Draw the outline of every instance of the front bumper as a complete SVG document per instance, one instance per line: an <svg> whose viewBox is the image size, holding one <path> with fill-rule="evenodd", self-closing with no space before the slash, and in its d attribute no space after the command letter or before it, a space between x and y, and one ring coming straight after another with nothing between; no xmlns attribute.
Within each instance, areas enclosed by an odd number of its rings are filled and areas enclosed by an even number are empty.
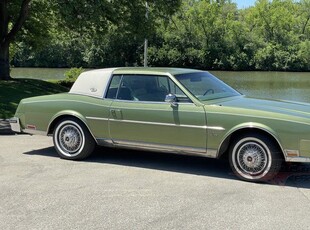
<svg viewBox="0 0 310 230"><path fill-rule="evenodd" d="M304 157L298 156L300 157L285 157L285 161L288 162L293 162L306 163L310 163L310 158L308 157Z"/></svg>
<svg viewBox="0 0 310 230"><path fill-rule="evenodd" d="M20 133L22 132L20 124L19 118L14 117L9 120L9 121L12 131L19 133Z"/></svg>

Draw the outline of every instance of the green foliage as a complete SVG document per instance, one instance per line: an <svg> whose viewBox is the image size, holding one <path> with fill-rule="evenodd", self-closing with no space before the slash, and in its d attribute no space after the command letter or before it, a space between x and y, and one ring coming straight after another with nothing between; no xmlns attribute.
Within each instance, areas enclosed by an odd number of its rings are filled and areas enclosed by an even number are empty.
<svg viewBox="0 0 310 230"><path fill-rule="evenodd" d="M237 10L236 5L228 1L202 1L184 0L182 6L178 12L168 20L171 23L162 22L157 32L161 42L153 41L150 51L150 61L152 65L174 65L182 67L188 66L206 69L239 70L274 70L309 71L309 59L308 52L310 15L309 6L310 0L305 0L298 3L291 0L261 0L257 1L255 6L244 10Z"/></svg>
<svg viewBox="0 0 310 230"><path fill-rule="evenodd" d="M80 68L71 68L70 70L66 71L64 75L65 75L67 81L75 81L79 75L83 72L84 72L84 70L81 66Z"/></svg>
<svg viewBox="0 0 310 230"><path fill-rule="evenodd" d="M9 51L10 53L9 58L10 56L10 61L12 61L14 56L15 56L15 55L17 51L16 46L12 44L11 43Z"/></svg>
<svg viewBox="0 0 310 230"><path fill-rule="evenodd" d="M81 66L80 68L71 68L70 70L66 71L64 75L65 75L66 78L63 80L59 80L61 81L53 82L67 88L71 88L74 83L78 77L84 70Z"/></svg>
<svg viewBox="0 0 310 230"><path fill-rule="evenodd" d="M237 9L236 5L229 0L169 0L149 0L149 18L145 19L145 1L140 0L128 1L123 0L109 1L95 1L91 0L83 1L68 0L44 1L37 0L35 7L43 12L42 5L49 6L48 13L42 22L46 26L35 24L40 22L31 22L36 18L41 20L41 12L31 17L24 32L16 42L14 46L16 51L12 63L16 66L57 67L67 67L82 66L86 68L92 68L116 66L141 66L143 62L143 43L146 36L149 41L149 48L148 53L150 66L168 66L191 67L203 69L236 70L270 70L293 71L310 71L309 47L310 31L310 0L295 1L291 0L257 0L255 6L245 9ZM45 27L47 41L41 38L42 31Z"/></svg>

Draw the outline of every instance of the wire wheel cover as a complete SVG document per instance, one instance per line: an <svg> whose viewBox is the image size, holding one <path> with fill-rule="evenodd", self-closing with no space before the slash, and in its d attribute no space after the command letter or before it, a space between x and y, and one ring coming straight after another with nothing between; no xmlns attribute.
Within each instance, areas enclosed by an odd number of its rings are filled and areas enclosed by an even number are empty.
<svg viewBox="0 0 310 230"><path fill-rule="evenodd" d="M59 135L58 135L60 147L66 152L67 152L70 154L76 153L81 147L83 142L83 137L81 132L76 126L69 124L64 126L60 129Z"/></svg>
<svg viewBox="0 0 310 230"><path fill-rule="evenodd" d="M255 142L247 142L242 145L238 150L236 157L240 170L241 170L246 173L252 175L254 175L262 173L265 169L268 163L268 159L266 151L262 146Z"/></svg>

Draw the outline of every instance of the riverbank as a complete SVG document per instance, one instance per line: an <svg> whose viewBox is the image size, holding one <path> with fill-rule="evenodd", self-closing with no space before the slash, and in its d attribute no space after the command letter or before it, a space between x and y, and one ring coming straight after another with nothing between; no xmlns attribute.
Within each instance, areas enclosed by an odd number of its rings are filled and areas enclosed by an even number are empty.
<svg viewBox="0 0 310 230"><path fill-rule="evenodd" d="M47 81L54 80L65 80L65 73L71 69L69 68L45 68L23 67L11 68L11 76L15 79L32 79L49 80ZM206 70L218 77L225 77L240 76L242 77L247 76L251 76L254 78L260 78L258 77L266 78L267 76L273 78L286 78L284 79L303 77L310 76L310 72L299 72L277 71L236 71ZM88 71L92 69L84 69L84 71Z"/></svg>
<svg viewBox="0 0 310 230"><path fill-rule="evenodd" d="M209 71L214 75L243 94L251 97L276 99L294 101L298 101L310 103L310 96L309 92L310 86L310 72L277 72L255 71ZM18 103L23 98L34 96L54 93L65 92L69 90L70 84L66 85L67 88L63 87L65 82L65 78L64 73L69 69L45 68L13 68L11 74L15 80L12 85L4 85L8 82L0 82L0 118L9 118L13 116ZM36 89L29 88L31 84L37 85ZM7 110L11 111L8 115L2 111ZM17 82L22 85L13 86ZM63 81L61 86L58 82ZM26 82L24 87L22 82Z"/></svg>

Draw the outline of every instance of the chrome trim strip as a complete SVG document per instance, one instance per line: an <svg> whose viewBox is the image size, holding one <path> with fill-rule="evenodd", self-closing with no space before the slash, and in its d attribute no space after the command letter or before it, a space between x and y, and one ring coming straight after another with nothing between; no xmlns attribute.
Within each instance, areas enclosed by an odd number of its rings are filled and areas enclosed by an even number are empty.
<svg viewBox="0 0 310 230"><path fill-rule="evenodd" d="M188 125L181 125L181 124L179 125L171 123L167 123L153 122L142 121L128 120L121 120L113 119L109 119L110 121L126 123L144 124L149 125L156 125L165 126L176 127L193 128L206 129L207 127L208 126L204 126Z"/></svg>
<svg viewBox="0 0 310 230"><path fill-rule="evenodd" d="M130 100L114 99L110 99L116 102L124 102L133 103L148 104L164 104L169 105L171 104L167 102L153 101L146 101ZM192 105L197 106L194 103L190 102L177 102L177 104L184 105Z"/></svg>
<svg viewBox="0 0 310 230"><path fill-rule="evenodd" d="M156 108L157 109L148 108L142 107L144 108L132 107L122 107L116 106L112 104L111 108L120 109L136 110L151 111L163 111L172 112L173 110L173 108L169 105L168 104L166 109ZM194 111L184 110L180 110L181 112L196 113L200 113L204 114L206 112L202 110L200 111Z"/></svg>
<svg viewBox="0 0 310 230"><path fill-rule="evenodd" d="M56 103L63 102L76 102L84 104L92 105L101 107L110 108L110 103L109 105L95 104L97 103L86 102L75 100L67 100L69 99L58 100L54 99L56 100L49 100L41 101L37 101L23 102L23 104L41 103L52 102L58 102ZM101 100L103 100L102 97Z"/></svg>
<svg viewBox="0 0 310 230"><path fill-rule="evenodd" d="M265 119L281 121L293 123L308 125L310 125L310 123L295 121L294 121L283 119L269 117L259 116L248 115L240 114L227 113L219 112L221 113L217 112L212 112L206 111L207 115L210 114L218 114L225 115L246 117L253 118Z"/></svg>
<svg viewBox="0 0 310 230"><path fill-rule="evenodd" d="M134 141L120 140L113 140L114 144L117 145L128 146L137 147L141 147L151 149L160 149L176 151L194 152L201 153L206 153L206 149L202 148L198 148L181 146L172 145L162 144L158 144L143 142Z"/></svg>
<svg viewBox="0 0 310 230"><path fill-rule="evenodd" d="M98 144L98 145L102 146L113 147L114 145L113 141L111 139L101 138L97 138L96 140Z"/></svg>
<svg viewBox="0 0 310 230"><path fill-rule="evenodd" d="M92 117L86 117L86 119L93 120L98 120L107 121L110 119L106 118Z"/></svg>
<svg viewBox="0 0 310 230"><path fill-rule="evenodd" d="M207 157L215 158L217 154L217 151L213 149L198 148L182 146L170 145L162 144L158 144L142 142L133 141L121 140L113 140L113 142L112 146L120 148L122 148L138 150L153 151L167 153L173 153L185 155L191 155ZM103 142L97 139L98 143L103 143L105 147L106 146L111 146L111 142L107 139L103 140Z"/></svg>
<svg viewBox="0 0 310 230"><path fill-rule="evenodd" d="M127 120L110 119L106 118L92 117L86 117L86 119L96 120L109 121L113 121L129 123L144 124L156 125L169 126L177 127L194 128L198 128L212 130L225 131L225 128L216 126L205 126L187 125L179 125L171 123L150 122L145 121Z"/></svg>
<svg viewBox="0 0 310 230"><path fill-rule="evenodd" d="M213 158L217 158L217 153L219 152L215 149L207 149L207 156Z"/></svg>
<svg viewBox="0 0 310 230"><path fill-rule="evenodd" d="M109 121L119 122L128 123L143 124L152 125L167 126L174 127L191 128L206 129L221 130L225 130L225 129L221 127L205 126L189 125L185 125L179 124L181 125L170 123L153 122L143 121L127 120L109 119Z"/></svg>
<svg viewBox="0 0 310 230"><path fill-rule="evenodd" d="M88 96L93 98L102 99L102 96L92 94L84 92L70 92L69 90L68 94L77 95Z"/></svg>
<svg viewBox="0 0 310 230"><path fill-rule="evenodd" d="M207 126L207 129L210 130L224 131L225 131L225 128L217 126Z"/></svg>
<svg viewBox="0 0 310 230"><path fill-rule="evenodd" d="M287 162L295 162L306 163L310 163L310 158L308 157L287 157L286 155L285 160Z"/></svg>

